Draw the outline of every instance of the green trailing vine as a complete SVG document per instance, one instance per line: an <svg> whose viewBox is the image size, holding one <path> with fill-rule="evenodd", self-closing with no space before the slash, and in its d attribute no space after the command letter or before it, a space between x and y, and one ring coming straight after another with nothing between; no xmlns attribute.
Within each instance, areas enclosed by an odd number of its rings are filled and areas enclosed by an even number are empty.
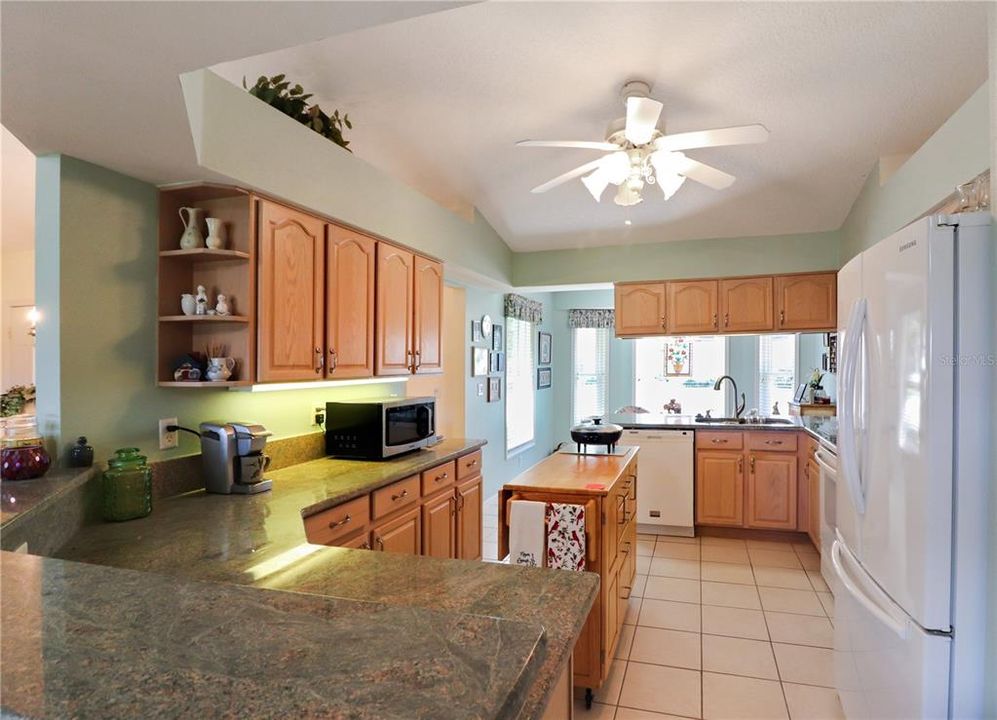
<svg viewBox="0 0 997 720"><path fill-rule="evenodd" d="M279 74L272 77L261 76L252 87L247 87L245 76L243 80L243 87L254 96L351 152L348 147L349 143L343 136L344 129L353 129L347 113L340 115L338 109L328 116L317 104L309 105L308 101L313 95L305 92L300 84L291 85L284 74Z"/></svg>

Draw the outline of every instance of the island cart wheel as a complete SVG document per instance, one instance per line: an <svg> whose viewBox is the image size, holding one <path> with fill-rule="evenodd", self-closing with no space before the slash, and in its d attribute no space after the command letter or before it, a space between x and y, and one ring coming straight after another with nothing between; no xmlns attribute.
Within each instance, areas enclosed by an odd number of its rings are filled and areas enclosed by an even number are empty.
<svg viewBox="0 0 997 720"><path fill-rule="evenodd" d="M593 692L591 688L586 688L585 693L585 705L587 710L590 710L593 704L594 696Z"/></svg>

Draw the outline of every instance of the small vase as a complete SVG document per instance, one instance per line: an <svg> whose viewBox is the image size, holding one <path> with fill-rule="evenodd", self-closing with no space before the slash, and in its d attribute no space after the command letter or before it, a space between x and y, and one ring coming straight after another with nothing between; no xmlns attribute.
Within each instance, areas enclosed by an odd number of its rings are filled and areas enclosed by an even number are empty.
<svg viewBox="0 0 997 720"><path fill-rule="evenodd" d="M199 226L204 210L200 208L184 207L179 209L179 214L184 225L184 232L180 240L180 249L195 249L203 246L204 239ZM186 210L187 216L183 216Z"/></svg>
<svg viewBox="0 0 997 720"><path fill-rule="evenodd" d="M230 378L235 367L235 360L231 357L216 357L210 359L206 372L206 376L209 381L225 381Z"/></svg>
<svg viewBox="0 0 997 720"><path fill-rule="evenodd" d="M223 220L209 217L205 220L208 230L208 235L205 241L206 247L217 250L225 248L225 228Z"/></svg>
<svg viewBox="0 0 997 720"><path fill-rule="evenodd" d="M181 308L184 315L194 315L196 311L196 301L193 294L181 294Z"/></svg>

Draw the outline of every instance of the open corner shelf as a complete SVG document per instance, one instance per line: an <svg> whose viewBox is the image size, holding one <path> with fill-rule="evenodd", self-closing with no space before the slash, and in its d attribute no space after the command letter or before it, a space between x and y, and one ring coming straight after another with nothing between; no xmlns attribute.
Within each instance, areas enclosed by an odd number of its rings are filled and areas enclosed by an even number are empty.
<svg viewBox="0 0 997 720"><path fill-rule="evenodd" d="M192 388L207 389L221 389L233 387L248 386L252 384L250 381L243 381L159 381L157 386L164 387Z"/></svg>
<svg viewBox="0 0 997 720"><path fill-rule="evenodd" d="M249 260L251 255L247 252L237 250L217 249L212 249L206 248L161 250L159 254L161 258L174 258L195 261L222 260Z"/></svg>
<svg viewBox="0 0 997 720"><path fill-rule="evenodd" d="M224 315L170 315L158 317L160 322L190 322L197 323L216 322L245 323L249 323L249 318L245 316Z"/></svg>

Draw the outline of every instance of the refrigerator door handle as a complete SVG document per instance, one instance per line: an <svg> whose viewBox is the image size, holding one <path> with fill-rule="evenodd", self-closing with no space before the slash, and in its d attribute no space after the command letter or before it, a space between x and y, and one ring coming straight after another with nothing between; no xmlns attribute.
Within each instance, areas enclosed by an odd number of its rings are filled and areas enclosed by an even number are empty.
<svg viewBox="0 0 997 720"><path fill-rule="evenodd" d="M839 412L839 421L841 425L839 454L842 471L856 512L862 516L865 512L865 499L860 476L861 470L855 445L855 432L854 409L857 377L859 364L858 355L861 343L866 312L866 299L860 298L856 302L851 311L848 323L847 345L843 349L842 383L844 394Z"/></svg>
<svg viewBox="0 0 997 720"><path fill-rule="evenodd" d="M853 598L901 639L906 639L908 626L906 615L901 612L902 617L896 617L897 611L892 612L879 603L863 588L858 586L862 584L868 586L870 581L857 581L845 566L858 564L843 546L839 538L834 541L831 548L831 560L837 576L843 585ZM867 588L878 594L883 594L878 588ZM891 602L885 595L882 599L887 602ZM860 574L866 572L859 567Z"/></svg>

